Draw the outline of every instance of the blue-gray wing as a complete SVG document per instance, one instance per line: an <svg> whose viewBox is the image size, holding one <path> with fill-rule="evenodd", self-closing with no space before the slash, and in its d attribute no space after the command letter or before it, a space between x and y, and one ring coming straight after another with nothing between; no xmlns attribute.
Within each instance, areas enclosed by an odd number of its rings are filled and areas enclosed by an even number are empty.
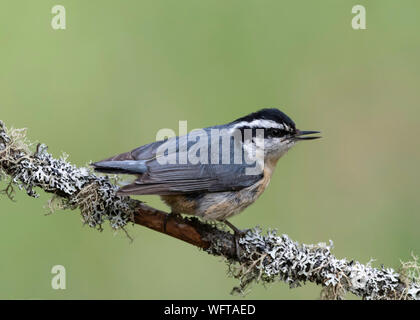
<svg viewBox="0 0 420 320"><path fill-rule="evenodd" d="M211 164L189 165L182 165L174 164L163 166L148 166L148 171L142 175L132 184L122 187L119 192L127 194L156 194L160 195L181 194L186 194L202 192L218 192L239 190L250 186L254 184L262 178L263 174L255 175L247 175L243 166L239 165L215 165Z"/></svg>
<svg viewBox="0 0 420 320"><path fill-rule="evenodd" d="M256 163L247 164L242 153L239 161L234 152L243 152L241 145L232 140L228 150L229 158L228 162L222 155L226 153L221 143L214 145L208 139L208 146L195 154L195 162L191 157L191 149L197 146L197 140L184 136L166 140L166 145L161 141L146 145L132 151L131 156L132 160L140 161L146 168L135 182L121 188L119 192L125 194L156 194L160 195L183 194L206 192L218 192L239 190L251 186L262 178L263 172L252 173L249 169L254 168ZM215 154L219 155L218 162L215 162ZM206 156L201 157L201 152L206 152ZM162 161L163 157L167 161Z"/></svg>

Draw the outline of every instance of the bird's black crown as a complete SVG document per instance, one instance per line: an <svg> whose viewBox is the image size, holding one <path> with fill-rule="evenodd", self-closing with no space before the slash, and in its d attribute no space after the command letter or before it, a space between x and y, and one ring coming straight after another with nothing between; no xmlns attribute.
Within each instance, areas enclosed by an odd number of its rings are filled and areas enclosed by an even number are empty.
<svg viewBox="0 0 420 320"><path fill-rule="evenodd" d="M233 123L244 122L251 122L255 120L269 120L274 121L280 124L285 124L290 127L294 129L296 128L295 124L286 114L279 110L275 108L265 108L240 118L232 122Z"/></svg>

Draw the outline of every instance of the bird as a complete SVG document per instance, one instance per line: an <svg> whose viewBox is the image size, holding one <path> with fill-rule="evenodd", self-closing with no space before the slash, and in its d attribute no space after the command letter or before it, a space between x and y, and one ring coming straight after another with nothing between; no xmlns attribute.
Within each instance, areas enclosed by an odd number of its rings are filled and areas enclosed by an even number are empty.
<svg viewBox="0 0 420 320"><path fill-rule="evenodd" d="M178 215L184 214L196 216L205 220L225 222L234 232L236 236L244 233L227 220L241 212L256 201L268 186L278 161L288 150L301 141L318 139L320 131L302 131L297 129L293 120L277 108L265 108L242 117L223 125L218 125L192 131L182 136L170 137L138 147L131 151L122 153L92 164L96 172L112 174L129 174L135 176L135 181L122 187L117 191L118 195L128 196L133 195L158 195L171 209L171 214Z"/></svg>

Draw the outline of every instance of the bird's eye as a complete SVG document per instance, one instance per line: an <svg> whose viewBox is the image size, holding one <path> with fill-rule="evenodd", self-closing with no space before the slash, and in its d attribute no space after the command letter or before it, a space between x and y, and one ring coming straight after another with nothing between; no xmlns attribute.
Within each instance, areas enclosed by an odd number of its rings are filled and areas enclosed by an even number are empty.
<svg viewBox="0 0 420 320"><path fill-rule="evenodd" d="M277 128L269 128L271 129L266 129L266 137L279 137L283 135L283 131Z"/></svg>

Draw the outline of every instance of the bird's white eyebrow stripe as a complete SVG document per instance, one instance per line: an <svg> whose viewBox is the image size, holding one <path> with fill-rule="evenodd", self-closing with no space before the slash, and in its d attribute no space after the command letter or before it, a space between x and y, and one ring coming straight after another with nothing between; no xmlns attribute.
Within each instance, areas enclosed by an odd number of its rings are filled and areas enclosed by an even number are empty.
<svg viewBox="0 0 420 320"><path fill-rule="evenodd" d="M240 128L241 127L260 128L272 128L285 129L285 126L274 121L270 120L266 120L256 119L258 120L254 120L251 122L243 121L236 124L233 128L234 129ZM286 129L289 130L289 126L286 126Z"/></svg>

